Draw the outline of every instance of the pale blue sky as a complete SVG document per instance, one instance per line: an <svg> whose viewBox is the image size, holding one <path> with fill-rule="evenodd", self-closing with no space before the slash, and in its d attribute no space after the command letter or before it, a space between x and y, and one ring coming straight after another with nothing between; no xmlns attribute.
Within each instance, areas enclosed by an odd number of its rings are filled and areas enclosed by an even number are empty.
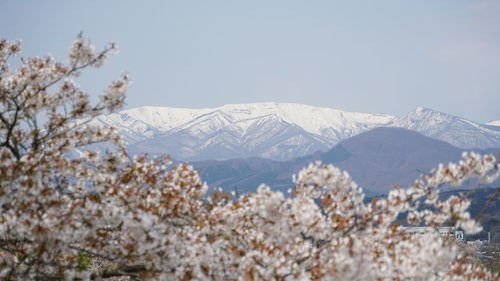
<svg viewBox="0 0 500 281"><path fill-rule="evenodd" d="M106 1L53 1L1 0L0 5L0 37L23 40L25 56L51 54L60 59L66 59L67 48L80 30L99 47L109 40L117 40L121 52L101 69L89 72L79 81L85 89L97 95L104 86L123 71L129 71L134 82L128 93L127 107L150 105L184 107L211 107L225 104L268 101L301 103L361 112L403 114L418 106L424 106L482 122L500 119L500 0L444 0L310 1L304 0L230 1L128 1L124 0Z"/></svg>

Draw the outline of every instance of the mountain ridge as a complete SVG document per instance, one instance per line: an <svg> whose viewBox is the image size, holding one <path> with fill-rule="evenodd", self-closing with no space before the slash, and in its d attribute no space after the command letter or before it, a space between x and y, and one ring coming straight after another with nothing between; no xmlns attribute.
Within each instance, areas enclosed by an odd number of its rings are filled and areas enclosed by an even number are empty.
<svg viewBox="0 0 500 281"><path fill-rule="evenodd" d="M167 153L182 160L224 159L256 156L284 160L328 149L343 139L386 123L395 117L390 115L349 112L330 108L288 103L254 103L244 104L226 105L214 108L186 109L163 107L143 107L126 110L106 116L99 117L95 122L96 124L109 125L117 127L125 142L133 153Z"/></svg>
<svg viewBox="0 0 500 281"><path fill-rule="evenodd" d="M124 110L113 114L98 117L93 123L99 125L108 125L116 127L132 154L171 154L174 158L191 161L210 159L217 159L221 160L235 158L260 157L284 161L321 151L326 151L341 141L374 128L384 126L405 128L422 133L427 136L442 140L461 148L477 148L500 147L500 128L490 124L482 124L430 109L421 107L401 116L352 112L329 108L290 103L252 103L248 104L231 104L218 107L196 109L148 106Z"/></svg>
<svg viewBox="0 0 500 281"><path fill-rule="evenodd" d="M455 147L448 143L425 136L421 133L401 128L384 127L373 129L350 138L341 142L326 152L320 152L286 161L276 161L268 159L258 158L195 161L190 163L200 172L201 177L206 180L210 187L221 187L227 191L233 191L241 193L252 192L262 183L268 184L271 188L285 192L293 186L292 176L310 163L320 161L326 164L332 164L349 173L353 179L370 195L387 193L394 184L407 186L417 179L420 174L427 173L441 163L445 164L458 161L465 150ZM479 153L492 153L496 155L500 153L500 149L489 149L487 150L474 150ZM478 182L468 181L461 187L466 188L477 187Z"/></svg>
<svg viewBox="0 0 500 281"><path fill-rule="evenodd" d="M418 106L415 110L403 116L397 117L384 126L390 127L398 127L413 130L421 133L427 136L447 142L455 146L468 149L477 148L483 149L488 148L500 147L500 132L492 129L487 125L480 124L460 117Z"/></svg>
<svg viewBox="0 0 500 281"><path fill-rule="evenodd" d="M500 126L500 120L494 120L496 121L491 121L486 123L486 125L496 126Z"/></svg>

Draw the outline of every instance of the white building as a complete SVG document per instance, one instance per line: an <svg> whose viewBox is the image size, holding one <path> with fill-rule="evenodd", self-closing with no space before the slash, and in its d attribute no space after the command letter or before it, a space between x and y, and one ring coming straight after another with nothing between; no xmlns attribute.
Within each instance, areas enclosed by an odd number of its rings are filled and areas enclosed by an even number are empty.
<svg viewBox="0 0 500 281"><path fill-rule="evenodd" d="M428 233L434 233L438 232L441 236L455 237L453 238L460 240L464 240L464 234L462 230L459 230L454 227L429 227L425 226L427 227L404 227L405 231L414 235L424 235Z"/></svg>

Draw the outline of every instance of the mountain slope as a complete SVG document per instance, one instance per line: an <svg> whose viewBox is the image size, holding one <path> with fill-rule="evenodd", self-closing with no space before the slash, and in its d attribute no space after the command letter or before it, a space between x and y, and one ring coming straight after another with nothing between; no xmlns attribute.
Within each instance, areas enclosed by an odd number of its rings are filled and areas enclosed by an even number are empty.
<svg viewBox="0 0 500 281"><path fill-rule="evenodd" d="M300 155L309 154L319 150L327 150L330 146L328 140L312 134L295 125L287 122L273 115L247 120L236 121L226 114L219 112L214 112L197 118L184 126L150 139L130 145L129 150L133 153L143 153L158 154L169 152L174 158L186 160L220 159L241 158L257 156L281 160Z"/></svg>
<svg viewBox="0 0 500 281"><path fill-rule="evenodd" d="M486 125L496 126L500 126L500 120L495 120L497 121L491 121L485 124L488 124Z"/></svg>
<svg viewBox="0 0 500 281"><path fill-rule="evenodd" d="M208 183L212 187L220 186L229 191L245 192L254 191L259 184L265 183L278 190L285 191L293 186L292 175L310 163L319 160L325 163L330 163L348 172L358 184L371 194L379 194L387 192L395 184L406 186L412 183L420 174L425 173L439 164L459 160L463 150L455 147L445 142L433 139L416 132L400 128L376 128L341 142L327 152L317 153L292 160L279 162L270 160L254 158L250 159L235 159L224 161L208 161L192 162L193 166L199 170L202 176ZM464 187L475 187L477 183L467 182ZM483 152L498 154L500 149L490 150Z"/></svg>
<svg viewBox="0 0 500 281"><path fill-rule="evenodd" d="M420 107L405 115L396 118L390 115L358 113L348 112L334 109L287 103L253 103L228 105L215 108L189 109L162 107L143 107L126 110L113 114L99 117L93 122L98 125L110 125L116 127L128 146L131 153L169 154L177 159L190 161L212 159L222 160L234 158L259 157L283 161L307 155L319 151L326 151L341 141L376 127L386 126L404 128L419 132L427 136L444 141L461 148L500 148L500 126L491 125L497 123L481 124L440 112Z"/></svg>
<svg viewBox="0 0 500 281"><path fill-rule="evenodd" d="M116 126L133 153L171 154L175 158L184 160L223 159L242 157L261 157L279 160L286 160L312 153L319 150L324 151L346 138L386 123L395 117L381 114L354 113L333 109L286 103L255 103L251 104L227 105L216 108L194 109L183 109L163 107L144 107L127 110L106 116L99 117L95 123Z"/></svg>
<svg viewBox="0 0 500 281"><path fill-rule="evenodd" d="M462 150L451 145L445 142L433 139L416 132L399 128L377 128L361 134L347 140L339 144L352 154L352 156L337 164L341 168L349 172L353 178L357 180L359 184L369 189L378 193L382 193L388 191L395 184L406 186L410 184L417 178L419 174L424 173L435 167L440 163L446 163L460 159Z"/></svg>
<svg viewBox="0 0 500 281"><path fill-rule="evenodd" d="M421 107L418 107L413 111L405 115L396 118L387 124L388 127L398 127L413 130L421 133L427 136L447 142L460 148L487 148L500 147L500 132L482 124L477 123L455 116Z"/></svg>

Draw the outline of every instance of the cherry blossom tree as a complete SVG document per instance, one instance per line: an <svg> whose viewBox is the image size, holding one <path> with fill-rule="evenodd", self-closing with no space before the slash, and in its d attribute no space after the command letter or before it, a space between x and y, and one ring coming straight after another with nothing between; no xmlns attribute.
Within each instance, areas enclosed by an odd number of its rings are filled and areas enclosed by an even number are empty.
<svg viewBox="0 0 500 281"><path fill-rule="evenodd" d="M295 175L295 186L288 196L265 185L258 187L256 192L236 197L218 191L207 197L207 187L192 167L185 163L171 168L168 158L152 159L145 156L131 158L113 128L91 126L90 121L96 116L122 108L129 79L126 74L110 84L95 105L74 80L85 69L101 66L110 54L116 52L116 44L110 43L101 51L96 51L89 40L79 35L71 47L67 63L56 62L52 57L22 58L20 68L10 69L9 62L21 52L20 42L0 40L0 275L3 280L87 280L121 276L136 280L492 280L499 278L476 263L472 263L458 252L457 242L430 232L422 236L411 235L395 222L399 215L406 215L409 223L436 227L446 224L461 228L467 233L477 233L482 227L466 212L471 202L465 197L453 196L446 200L439 200L439 188L444 185L459 185L471 177L490 183L499 176L499 162L492 156L466 153L459 163L442 165L417 179L411 186L393 188L387 196L365 203L363 190L344 172L330 165L313 163ZM94 144L106 143L105 149L96 150Z"/></svg>

